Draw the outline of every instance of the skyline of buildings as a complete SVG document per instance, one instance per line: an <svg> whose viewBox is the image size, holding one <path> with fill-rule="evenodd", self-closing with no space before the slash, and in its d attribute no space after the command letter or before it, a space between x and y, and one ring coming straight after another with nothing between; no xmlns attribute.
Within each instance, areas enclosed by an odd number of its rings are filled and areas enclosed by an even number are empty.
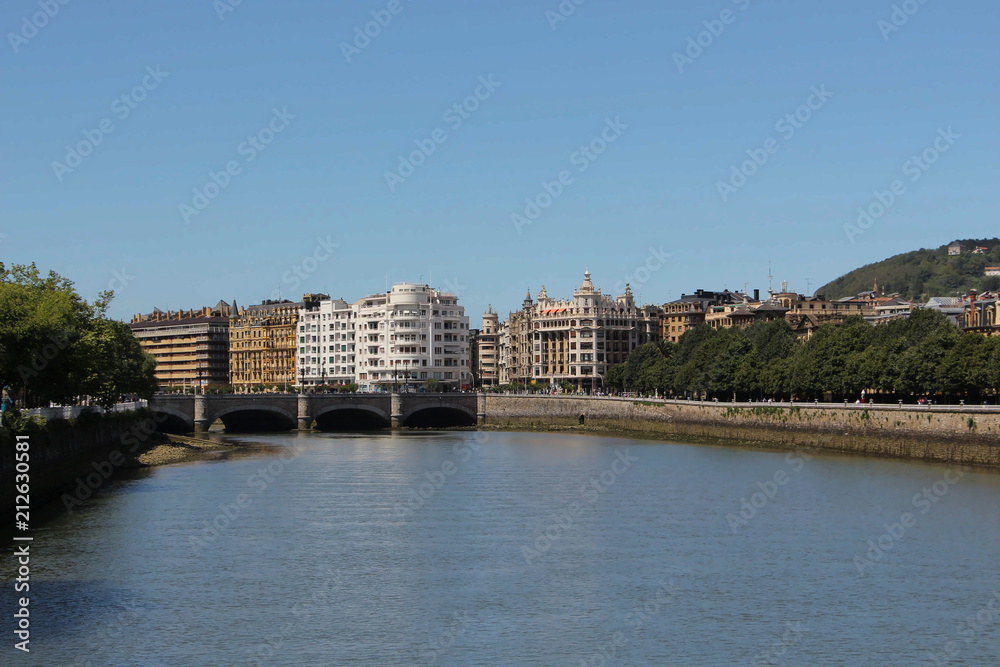
<svg viewBox="0 0 1000 667"><path fill-rule="evenodd" d="M915 307L940 310L958 327L988 335L999 335L996 294L972 292L964 297L936 297L920 304L874 290L834 301L819 295L807 296L788 291L786 284L762 297L759 289L744 292L697 290L661 305L637 304L629 283L622 294L613 296L596 287L588 270L570 298L551 298L543 285L534 300L528 291L518 310L510 311L503 322L492 305L483 313L481 330L472 327L458 296L421 283L396 283L385 292L373 293L351 302L322 293L304 294L301 301L269 299L244 308L221 300L213 307L135 315L129 325L142 347L157 359L156 377L163 387L230 386L239 391L296 387L308 389L354 385L361 391L420 390L431 379L448 391L531 383L586 392L603 391L605 373L641 344L656 341L677 342L686 331L703 324L718 329L783 319L804 340L823 324L839 324L851 316L861 316L874 325L908 316Z"/></svg>

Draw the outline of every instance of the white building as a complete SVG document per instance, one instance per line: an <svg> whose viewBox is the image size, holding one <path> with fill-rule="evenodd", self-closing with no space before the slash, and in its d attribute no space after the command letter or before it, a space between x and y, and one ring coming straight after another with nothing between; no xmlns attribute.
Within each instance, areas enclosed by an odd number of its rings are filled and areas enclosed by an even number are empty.
<svg viewBox="0 0 1000 667"><path fill-rule="evenodd" d="M469 321L456 295L444 293L422 284L399 283L386 293L367 296L354 304L356 329L356 381L362 391L388 391L394 388L413 391L419 390L428 379L436 379L448 391L467 389L471 386L469 338Z"/></svg>
<svg viewBox="0 0 1000 667"><path fill-rule="evenodd" d="M299 313L298 350L299 383L309 387L323 384L336 385L356 382L355 345L355 308L342 299L332 299L326 294L308 294L303 296L303 305Z"/></svg>

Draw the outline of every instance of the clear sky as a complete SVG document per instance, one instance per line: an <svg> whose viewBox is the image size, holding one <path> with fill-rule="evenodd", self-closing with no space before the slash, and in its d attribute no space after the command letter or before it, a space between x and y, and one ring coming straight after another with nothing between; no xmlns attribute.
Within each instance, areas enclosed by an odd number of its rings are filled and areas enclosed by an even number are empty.
<svg viewBox="0 0 1000 667"><path fill-rule="evenodd" d="M588 266L598 287L615 293L628 279L641 302L661 303L696 289L766 289L769 259L776 279L803 293L863 264L913 249L998 234L1000 4L993 0L846 0L582 1L470 0L347 2L248 0L175 0L163 3L9 0L0 7L0 82L3 122L0 138L0 262L37 264L71 278L87 299L112 285L117 291L110 314L123 320L140 311L197 307L235 298L242 304L318 291L353 300L400 281L425 282L457 292L474 322L489 303L504 316L544 283L551 297L569 296ZM858 224L859 206L871 213Z"/></svg>

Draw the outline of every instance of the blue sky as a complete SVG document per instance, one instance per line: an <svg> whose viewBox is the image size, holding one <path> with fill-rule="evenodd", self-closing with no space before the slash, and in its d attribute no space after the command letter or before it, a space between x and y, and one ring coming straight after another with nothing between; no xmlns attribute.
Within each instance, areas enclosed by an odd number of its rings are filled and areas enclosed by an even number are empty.
<svg viewBox="0 0 1000 667"><path fill-rule="evenodd" d="M235 298L242 304L318 291L353 300L399 281L421 281L458 292L474 322L489 303L504 316L543 283L551 296L569 296L588 266L598 287L612 293L628 280L642 302L661 303L698 288L767 289L768 259L778 280L803 293L856 267L908 250L997 234L1000 141L997 86L999 5L985 0L806 3L789 0L728 0L677 2L587 0L583 3L514 1L358 2L187 0L159 3L10 0L0 9L3 128L0 134L0 262L34 262L71 278L88 299L110 286L117 289L111 315L195 307ZM873 215L858 226L859 206Z"/></svg>

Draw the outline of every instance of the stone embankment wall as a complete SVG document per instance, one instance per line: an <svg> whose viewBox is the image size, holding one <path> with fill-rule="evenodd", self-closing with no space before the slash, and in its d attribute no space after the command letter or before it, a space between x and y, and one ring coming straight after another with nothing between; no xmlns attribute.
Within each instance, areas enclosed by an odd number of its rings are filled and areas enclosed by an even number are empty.
<svg viewBox="0 0 1000 667"><path fill-rule="evenodd" d="M34 510L66 488L76 485L78 478L94 488L101 486L120 467L134 465L133 456L156 427L151 418L137 415L133 420L123 416L113 419L103 419L82 425L55 427L47 432L29 434L30 507ZM14 519L16 462L14 445L6 443L0 450L0 524Z"/></svg>
<svg viewBox="0 0 1000 667"><path fill-rule="evenodd" d="M486 427L536 429L541 430L583 426L591 430L663 436L720 438L739 440L741 445L768 447L809 447L868 455L976 465L1000 466L1000 411L982 410L976 408L907 406L810 405L678 402L637 399L486 395Z"/></svg>

